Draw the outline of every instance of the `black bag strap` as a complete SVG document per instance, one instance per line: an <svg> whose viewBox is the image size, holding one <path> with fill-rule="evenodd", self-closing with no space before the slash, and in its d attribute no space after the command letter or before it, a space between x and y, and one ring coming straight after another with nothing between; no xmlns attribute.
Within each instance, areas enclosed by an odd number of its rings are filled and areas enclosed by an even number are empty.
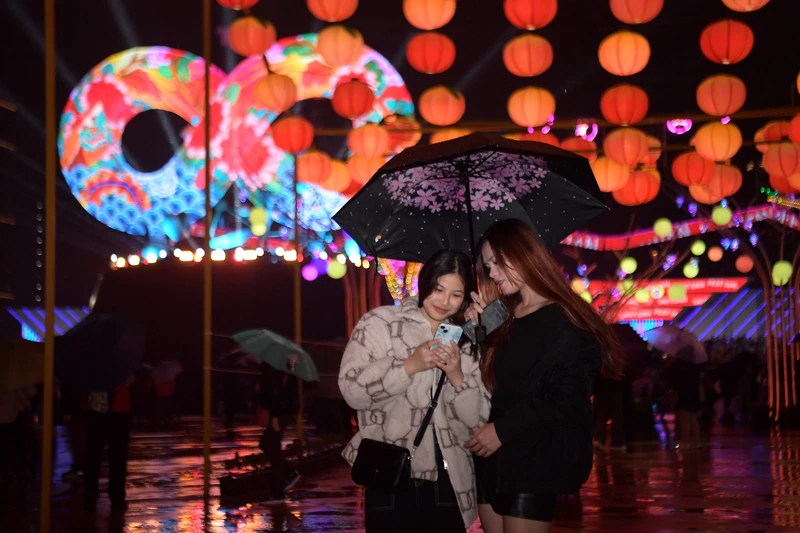
<svg viewBox="0 0 800 533"><path fill-rule="evenodd" d="M446 379L446 374L442 372L436 391L433 397L429 408L421 424L413 443L413 448L411 454L412 460L415 452L421 443L427 428L431 420L435 410L438 404L438 400Z"/></svg>

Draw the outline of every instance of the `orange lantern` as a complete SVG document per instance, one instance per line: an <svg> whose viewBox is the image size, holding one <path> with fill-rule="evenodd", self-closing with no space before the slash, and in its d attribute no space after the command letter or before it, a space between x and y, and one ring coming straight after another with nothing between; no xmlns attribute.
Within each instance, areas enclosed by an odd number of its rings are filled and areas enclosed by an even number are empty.
<svg viewBox="0 0 800 533"><path fill-rule="evenodd" d="M243 56L262 55L270 48L277 38L276 29L269 21L261 21L255 17L251 16L246 16L234 21L229 28L228 33L229 46L238 54Z"/></svg>
<svg viewBox="0 0 800 533"><path fill-rule="evenodd" d="M741 171L737 167L727 164L717 164L714 175L709 182L701 186L709 193L712 198L719 198L719 200L736 194L741 188L743 179Z"/></svg>
<svg viewBox="0 0 800 533"><path fill-rule="evenodd" d="M715 162L702 157L694 151L688 151L679 155L673 160L672 167L672 173L676 182L687 187L703 185L707 184L714 176L716 169Z"/></svg>
<svg viewBox="0 0 800 533"><path fill-rule="evenodd" d="M660 189L661 178L659 172L652 169L640 170L631 172L628 182L620 189L612 192L612 196L617 203L627 206L638 206L648 203L656 198Z"/></svg>
<svg viewBox="0 0 800 533"><path fill-rule="evenodd" d="M297 157L296 167L298 180L305 183L319 184L326 180L330 173L332 165L331 158L325 153L318 150L309 150Z"/></svg>
<svg viewBox="0 0 800 533"><path fill-rule="evenodd" d="M664 0L610 0L610 9L615 17L622 22L628 24L644 24L654 19L661 11L664 4Z"/></svg>
<svg viewBox="0 0 800 533"><path fill-rule="evenodd" d="M546 90L538 87L529 86L514 91L508 99L507 110L511 120L521 127L538 127L548 123L555 112L555 100L552 94Z"/></svg>
<svg viewBox="0 0 800 533"><path fill-rule="evenodd" d="M658 159L659 159L662 153L662 145L659 139L650 135L646 135L648 143L648 150L644 157L639 162L639 164L646 168L656 168Z"/></svg>
<svg viewBox="0 0 800 533"><path fill-rule="evenodd" d="M436 74L444 72L451 67L455 59L456 53L455 45L451 39L445 35L437 32L426 32L414 36L409 42L406 48L406 57L409 64L417 71L428 74Z"/></svg>
<svg viewBox="0 0 800 533"><path fill-rule="evenodd" d="M621 126L628 126L636 124L646 116L649 106L649 99L647 94L644 90L637 86L628 84L621 84L605 90L601 98L601 111L604 118L610 123Z"/></svg>
<svg viewBox="0 0 800 533"><path fill-rule="evenodd" d="M724 19L708 25L702 32L700 38L700 44L701 50L705 57L715 63L728 65L738 63L747 57L752 49L754 42L754 33L746 23L731 19Z"/></svg>
<svg viewBox="0 0 800 533"><path fill-rule="evenodd" d="M650 56L650 47L646 38L639 33L623 30L607 36L600 44L598 50L598 58L602 67L611 74L618 76L629 76L640 72L647 66Z"/></svg>
<svg viewBox="0 0 800 533"><path fill-rule="evenodd" d="M438 130L432 133L429 140L430 144L434 144L451 140L462 137L473 132L471 130L460 128L445 128L447 129Z"/></svg>
<svg viewBox="0 0 800 533"><path fill-rule="evenodd" d="M769 181L770 187L782 195L792 195L798 193L798 188L793 185L792 180L793 176L785 177L774 175L769 175Z"/></svg>
<svg viewBox="0 0 800 533"><path fill-rule="evenodd" d="M771 0L721 0L729 9L739 12L750 12L758 10L767 4Z"/></svg>
<svg viewBox="0 0 800 533"><path fill-rule="evenodd" d="M718 262L723 258L724 252L722 248L718 246L713 246L708 249L707 256L710 261L714 262Z"/></svg>
<svg viewBox="0 0 800 533"><path fill-rule="evenodd" d="M351 183L348 167L344 162L337 160L332 160L331 163L330 171L327 177L318 184L323 188L336 192L343 192L347 190Z"/></svg>
<svg viewBox="0 0 800 533"><path fill-rule="evenodd" d="M420 140L422 135L419 129L419 124L414 118L401 115L394 114L386 116L380 123L385 127L389 133L389 152L394 153L398 153L408 147L416 145Z"/></svg>
<svg viewBox="0 0 800 533"><path fill-rule="evenodd" d="M383 165L386 161L384 157L366 158L355 155L348 160L347 165L350 177L355 182L362 185L366 183Z"/></svg>
<svg viewBox="0 0 800 533"><path fill-rule="evenodd" d="M737 270L741 273L746 274L752 270L754 266L754 261L750 256L746 255L740 255L735 262L735 266Z"/></svg>
<svg viewBox="0 0 800 533"><path fill-rule="evenodd" d="M524 34L510 40L503 49L503 61L508 71L516 76L523 77L530 77L540 75L549 69L553 61L553 50L551 44L542 36L531 34Z"/></svg>
<svg viewBox="0 0 800 533"><path fill-rule="evenodd" d="M788 138L791 131L791 123L788 121L770 121L762 128L755 133L754 140L757 148L760 152L765 153L771 145Z"/></svg>
<svg viewBox="0 0 800 533"><path fill-rule="evenodd" d="M291 154L296 154L308 149L312 144L314 136L313 126L309 121L301 117L289 115L291 116L282 117L273 122L271 126L273 139L277 147Z"/></svg>
<svg viewBox="0 0 800 533"><path fill-rule="evenodd" d="M319 32L316 50L322 57L325 62L332 67L336 68L348 65L356 62L362 56L364 43L362 34L354 29L339 25L331 25Z"/></svg>
<svg viewBox="0 0 800 533"><path fill-rule="evenodd" d="M403 12L405 17L410 24L415 27L422 30L432 30L440 28L448 24L455 14L456 8L456 0L403 0Z"/></svg>
<svg viewBox="0 0 800 533"><path fill-rule="evenodd" d="M347 141L349 149L356 155L366 158L371 158L383 156L388 152L389 146L389 134L384 127L374 124L365 124L365 125L354 129L349 132Z"/></svg>
<svg viewBox="0 0 800 533"><path fill-rule="evenodd" d="M544 133L540 131L536 131L532 133L525 133L518 136L516 140L538 142L546 144L557 147L560 147L560 143L558 138L554 135L549 133Z"/></svg>
<svg viewBox="0 0 800 533"><path fill-rule="evenodd" d="M738 127L731 123L725 124L718 122L712 122L701 127L690 144L693 144L698 154L707 159L718 162L727 160L733 157L740 150L742 143L742 136Z"/></svg>
<svg viewBox="0 0 800 533"><path fill-rule="evenodd" d="M271 72L268 76L257 83L254 90L256 99L260 103L267 109L277 113L282 113L292 107L296 101L297 95L297 89L293 80L288 76Z"/></svg>
<svg viewBox="0 0 800 533"><path fill-rule="evenodd" d="M789 130L788 135L791 140L796 144L800 145L800 114L798 114L790 121L789 126Z"/></svg>
<svg viewBox="0 0 800 533"><path fill-rule="evenodd" d="M797 194L800 190L800 172L788 176L787 178L786 178L790 187L795 191L792 194Z"/></svg>
<svg viewBox="0 0 800 533"><path fill-rule="evenodd" d="M229 9L238 10L249 9L259 1L257 0L216 0L221 6Z"/></svg>
<svg viewBox="0 0 800 533"><path fill-rule="evenodd" d="M558 6L556 0L504 0L504 11L507 18L511 24L520 29L529 31L543 28L555 18Z"/></svg>
<svg viewBox="0 0 800 533"><path fill-rule="evenodd" d="M609 133L604 140L603 147L605 155L617 162L632 168L645 158L648 152L649 147L648 138L642 131L635 128L618 128Z"/></svg>
<svg viewBox="0 0 800 533"><path fill-rule="evenodd" d="M463 95L458 91L452 88L440 85L432 87L424 91L420 97L419 102L419 111L425 121L433 125L440 126L449 126L459 121L464 113L466 104Z"/></svg>
<svg viewBox="0 0 800 533"><path fill-rule="evenodd" d="M371 111L375 100L375 96L371 88L365 83L356 79L354 79L336 86L331 102L334 111L341 116L353 120Z"/></svg>
<svg viewBox="0 0 800 533"><path fill-rule="evenodd" d="M590 165L594 174L600 190L604 192L613 192L619 190L626 185L629 180L631 173L630 168L607 157L600 157Z"/></svg>
<svg viewBox="0 0 800 533"><path fill-rule="evenodd" d="M355 12L358 6L358 0L307 0L307 6L312 15L316 18L325 22L333 23L342 21L351 17Z"/></svg>
<svg viewBox="0 0 800 533"><path fill-rule="evenodd" d="M738 112L745 103L746 95L746 86L740 78L731 75L721 74L708 77L700 83L696 91L696 101L702 111L712 116L726 116Z"/></svg>
<svg viewBox="0 0 800 533"><path fill-rule="evenodd" d="M725 197L721 196L715 196L703 186L691 186L688 188L690 196L697 202L707 205L712 205L718 203Z"/></svg>
<svg viewBox="0 0 800 533"><path fill-rule="evenodd" d="M770 145L766 152L762 158L762 163L766 172L771 175L785 178L794 174L800 172L800 147L792 142L782 142Z"/></svg>
<svg viewBox="0 0 800 533"><path fill-rule="evenodd" d="M575 153L588 159L591 164L598 159L597 151L597 146L595 142L586 140L582 138L573 136L561 142L561 148Z"/></svg>

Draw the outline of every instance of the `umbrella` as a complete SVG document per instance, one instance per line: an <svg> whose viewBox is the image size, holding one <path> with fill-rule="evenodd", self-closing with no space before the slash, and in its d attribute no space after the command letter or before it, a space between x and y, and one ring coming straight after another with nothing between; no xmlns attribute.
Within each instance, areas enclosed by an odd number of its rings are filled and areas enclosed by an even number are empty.
<svg viewBox="0 0 800 533"><path fill-rule="evenodd" d="M701 364L708 361L708 355L703 345L695 336L688 332L675 326L667 325L645 331L645 339L657 349L672 357L696 364Z"/></svg>
<svg viewBox="0 0 800 533"><path fill-rule="evenodd" d="M356 242L368 256L418 262L427 260L431 254L442 249L457 250L474 257L474 248L478 238L494 223L506 219L518 219L532 225L549 249L606 209L589 163L581 156L541 143L512 140L478 133L449 141L407 149L387 162L371 179L333 218Z"/></svg>
<svg viewBox="0 0 800 533"><path fill-rule="evenodd" d="M315 365L309 354L296 344L277 334L265 329L247 330L232 335L232 339L246 352L254 356L278 370L289 373L305 381L319 381L319 375ZM293 373L289 371L288 359L291 355L296 355L297 359Z"/></svg>
<svg viewBox="0 0 800 533"><path fill-rule="evenodd" d="M44 359L43 344L20 340L0 343L0 392L10 392L43 382L43 363Z"/></svg>
<svg viewBox="0 0 800 533"><path fill-rule="evenodd" d="M167 360L169 361L164 361L158 364L152 372L153 378L155 382L165 382L173 380L180 374L183 372L183 368L179 362L174 360Z"/></svg>

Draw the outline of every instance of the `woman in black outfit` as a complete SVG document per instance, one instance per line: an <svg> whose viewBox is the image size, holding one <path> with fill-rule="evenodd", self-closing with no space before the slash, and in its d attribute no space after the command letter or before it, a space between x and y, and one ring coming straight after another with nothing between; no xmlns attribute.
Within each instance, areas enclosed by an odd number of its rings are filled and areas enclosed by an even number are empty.
<svg viewBox="0 0 800 533"><path fill-rule="evenodd" d="M484 235L479 266L481 295L473 294L474 303L466 316L474 321L488 302L500 297L512 313L506 323L490 335L482 367L484 384L493 397L489 423L475 431L467 445L478 457L476 468L480 517L485 533L549 533L557 495L577 493L591 471L593 456L592 444L593 412L591 397L595 379L604 368L610 376L614 374L618 349L614 334L600 315L570 288L563 274L535 232L523 222L508 220L496 224Z"/></svg>

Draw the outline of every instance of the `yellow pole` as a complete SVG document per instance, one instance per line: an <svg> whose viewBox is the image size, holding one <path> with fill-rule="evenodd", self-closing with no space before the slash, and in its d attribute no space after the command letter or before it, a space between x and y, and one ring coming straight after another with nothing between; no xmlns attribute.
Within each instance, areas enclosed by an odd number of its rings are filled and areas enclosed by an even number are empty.
<svg viewBox="0 0 800 533"><path fill-rule="evenodd" d="M51 497L53 458L54 342L56 243L56 121L55 85L56 79L55 59L56 55L55 38L55 0L44 0L45 67L46 163L45 202L45 342L43 402L43 434L41 480L40 532L49 532L51 521Z"/></svg>
<svg viewBox="0 0 800 533"><path fill-rule="evenodd" d="M210 459L211 443L211 378L212 304L212 280L210 240L210 234L212 223L211 196L211 173L210 128L211 115L210 108L210 70L212 46L212 26L211 22L212 6L212 0L204 0L203 4L204 64L205 73L204 84L205 93L204 97L205 127L204 137L205 149L205 221L203 269L203 409L204 459L204 499L208 501L210 494L211 463Z"/></svg>
<svg viewBox="0 0 800 533"><path fill-rule="evenodd" d="M298 346L302 346L302 319L301 284L300 237L299 205L300 201L298 187L297 158L295 155L295 160L293 181L295 198L294 207L294 243L297 256L294 266L294 320L295 342ZM303 412L304 408L303 395L303 384L302 380L298 379L298 407L296 425L296 433L297 439L302 441L304 433L303 430Z"/></svg>

